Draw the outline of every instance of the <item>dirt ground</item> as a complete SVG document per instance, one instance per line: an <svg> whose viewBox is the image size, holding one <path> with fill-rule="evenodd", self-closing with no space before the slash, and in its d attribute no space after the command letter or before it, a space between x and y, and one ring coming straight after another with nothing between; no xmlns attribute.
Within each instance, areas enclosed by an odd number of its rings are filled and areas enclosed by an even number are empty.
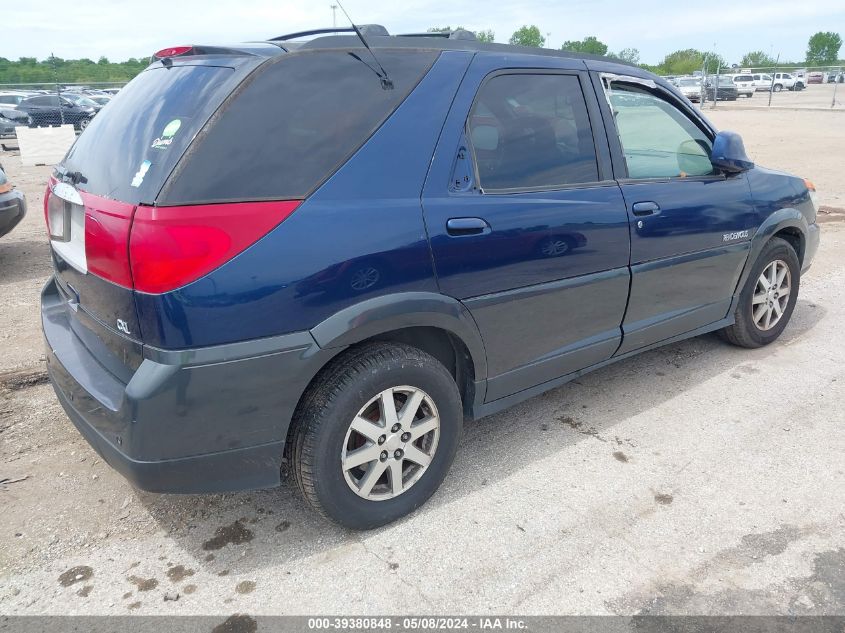
<svg viewBox="0 0 845 633"><path fill-rule="evenodd" d="M22 168L15 152L0 153L0 160L29 199L30 213L0 246L0 614L308 614L312 613L727 614L845 614L845 372L841 316L845 303L845 113L731 108L721 103L707 114L720 128L739 131L753 160L814 179L825 207L821 249L803 284L793 320L778 343L755 352L731 347L710 335L662 348L616 364L490 418L468 424L456 461L443 487L427 505L405 520L369 533L353 533L323 521L308 509L290 482L276 490L212 496L161 496L139 492L103 463L69 423L45 380L38 305L40 289L50 272L41 207L48 168Z"/></svg>

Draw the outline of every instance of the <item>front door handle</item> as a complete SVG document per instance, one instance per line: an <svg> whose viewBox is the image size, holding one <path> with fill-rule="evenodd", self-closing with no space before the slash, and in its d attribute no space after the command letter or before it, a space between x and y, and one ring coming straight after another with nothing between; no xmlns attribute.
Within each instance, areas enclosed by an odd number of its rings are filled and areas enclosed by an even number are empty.
<svg viewBox="0 0 845 633"><path fill-rule="evenodd" d="M491 227L484 219L475 217L449 218L446 226L448 234L454 237L486 234L491 232Z"/></svg>
<svg viewBox="0 0 845 633"><path fill-rule="evenodd" d="M632 206L632 211L635 216L647 216L659 212L660 208L658 204L652 201L636 202Z"/></svg>

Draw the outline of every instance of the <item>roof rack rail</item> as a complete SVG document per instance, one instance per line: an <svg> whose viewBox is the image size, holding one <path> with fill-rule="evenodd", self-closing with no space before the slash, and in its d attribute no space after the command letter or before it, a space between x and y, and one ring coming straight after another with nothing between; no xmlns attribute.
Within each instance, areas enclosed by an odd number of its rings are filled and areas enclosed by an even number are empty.
<svg viewBox="0 0 845 633"><path fill-rule="evenodd" d="M353 27L336 27L334 28L327 28L315 29L287 34L271 38L266 41L286 41L303 37L336 33L356 33ZM359 25L358 27L365 36L390 36L387 30L384 26L376 24L370 24L366 25Z"/></svg>

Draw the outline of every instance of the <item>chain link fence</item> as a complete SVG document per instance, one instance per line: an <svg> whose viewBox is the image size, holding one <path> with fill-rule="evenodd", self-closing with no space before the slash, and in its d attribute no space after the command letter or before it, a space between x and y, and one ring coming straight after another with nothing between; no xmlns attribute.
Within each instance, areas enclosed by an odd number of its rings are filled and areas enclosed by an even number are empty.
<svg viewBox="0 0 845 633"><path fill-rule="evenodd" d="M683 92L702 108L716 108L722 101L730 101L732 107L752 108L757 107L783 107L795 109L845 109L845 86L840 86L845 80L845 67L839 65L808 67L797 67L793 65L774 66L721 69L715 73L708 73L703 69L690 76L668 78L681 88Z"/></svg>
<svg viewBox="0 0 845 633"><path fill-rule="evenodd" d="M40 127L71 125L80 133L125 84L110 82L111 83L65 84L60 83L44 84L0 84L0 137L11 138L16 136L16 129L21 126Z"/></svg>

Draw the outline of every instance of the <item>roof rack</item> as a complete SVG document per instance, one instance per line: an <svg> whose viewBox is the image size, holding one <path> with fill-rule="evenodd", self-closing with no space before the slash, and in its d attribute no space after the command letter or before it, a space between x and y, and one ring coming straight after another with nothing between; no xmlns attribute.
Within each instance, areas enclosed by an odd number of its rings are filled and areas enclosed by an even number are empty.
<svg viewBox="0 0 845 633"><path fill-rule="evenodd" d="M266 41L286 41L309 36L337 33L356 33L352 27L335 27L333 28L326 28L316 29L292 33L271 38ZM358 25L359 30L366 36L390 36L387 30L384 26L376 24Z"/></svg>

